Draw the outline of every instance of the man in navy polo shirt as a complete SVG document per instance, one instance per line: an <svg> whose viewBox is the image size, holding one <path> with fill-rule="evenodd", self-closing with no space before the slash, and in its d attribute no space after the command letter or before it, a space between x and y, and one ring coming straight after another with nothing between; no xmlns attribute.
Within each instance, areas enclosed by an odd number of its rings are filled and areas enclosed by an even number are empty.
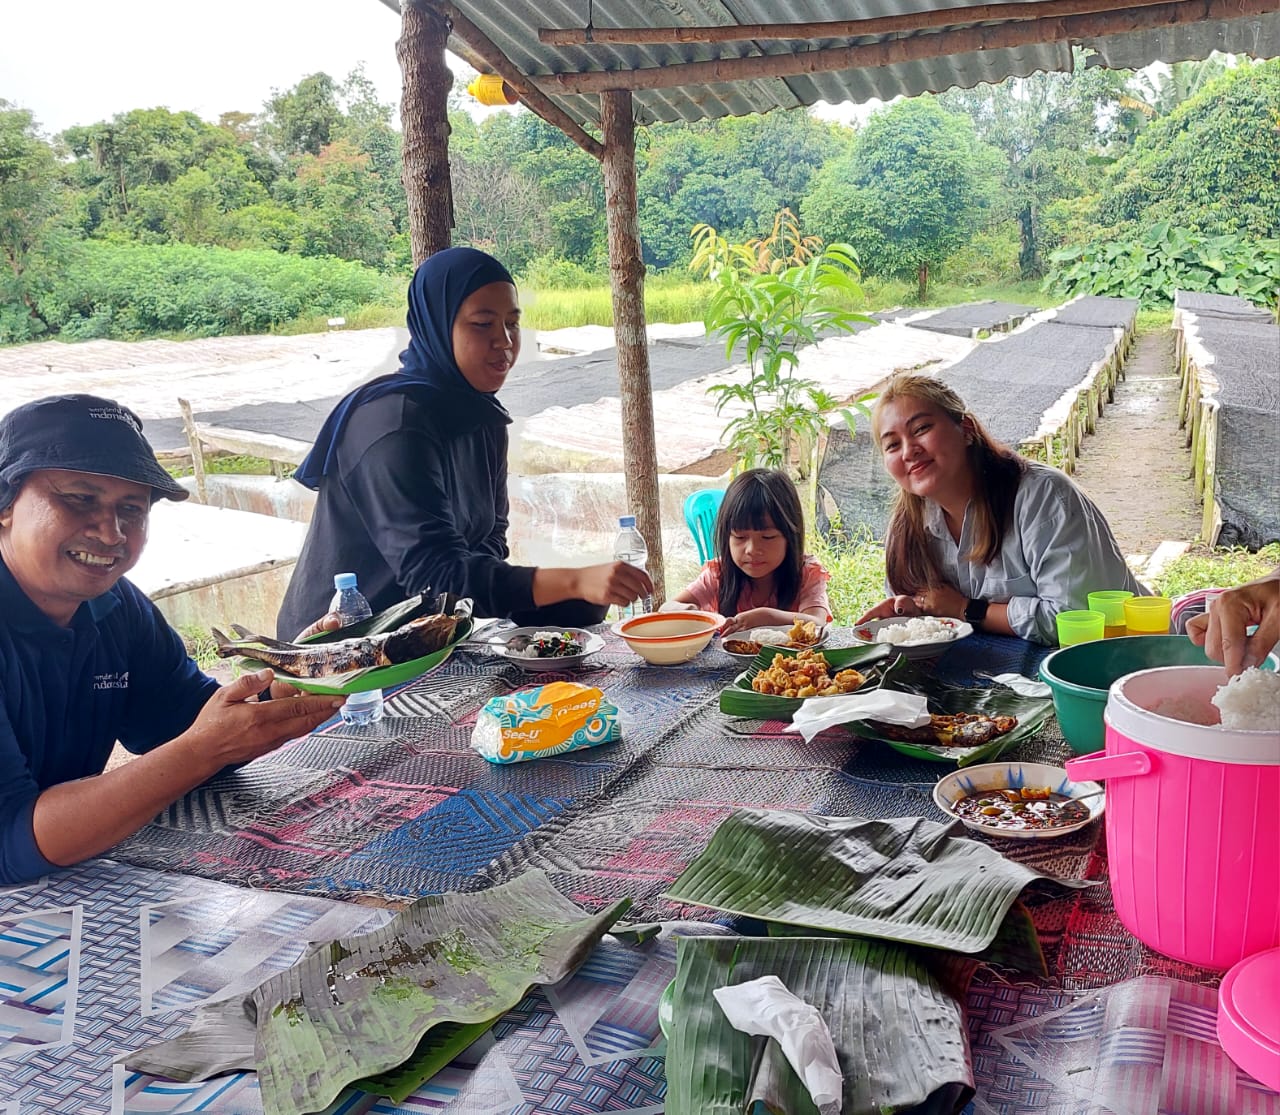
<svg viewBox="0 0 1280 1115"><path fill-rule="evenodd" d="M155 498L184 499L188 494L158 465L133 412L108 399L68 394L23 405L0 420L0 886L24 881L105 851L152 819L160 810L223 768L256 758L321 724L343 702L339 697L302 695L263 670L221 688L189 659L178 636L142 592L124 578L145 546L150 508ZM103 771L116 740L140 757L107 773ZM273 701L255 697L271 682Z"/></svg>

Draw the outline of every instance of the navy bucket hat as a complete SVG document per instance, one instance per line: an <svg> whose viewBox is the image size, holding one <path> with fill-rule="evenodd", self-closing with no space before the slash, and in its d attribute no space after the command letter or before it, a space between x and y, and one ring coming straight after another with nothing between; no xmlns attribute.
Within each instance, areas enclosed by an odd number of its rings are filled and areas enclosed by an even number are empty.
<svg viewBox="0 0 1280 1115"><path fill-rule="evenodd" d="M53 396L22 405L0 419L0 510L11 505L25 477L36 470L59 469L112 477L150 486L156 499L186 500L190 494L161 467L142 432L142 422L133 411L110 399L84 394Z"/></svg>

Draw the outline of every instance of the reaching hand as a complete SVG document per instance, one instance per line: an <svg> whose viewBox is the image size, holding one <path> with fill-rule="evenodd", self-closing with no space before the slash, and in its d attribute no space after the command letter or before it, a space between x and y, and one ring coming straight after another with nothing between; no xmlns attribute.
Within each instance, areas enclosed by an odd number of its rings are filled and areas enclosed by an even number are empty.
<svg viewBox="0 0 1280 1115"><path fill-rule="evenodd" d="M860 624L877 619L918 616L924 614L912 596L906 595L897 595L886 599L869 610L855 622Z"/></svg>
<svg viewBox="0 0 1280 1115"><path fill-rule="evenodd" d="M577 596L593 604L625 606L644 596L651 595L653 591L652 581L644 570L621 561L587 567L576 571Z"/></svg>
<svg viewBox="0 0 1280 1115"><path fill-rule="evenodd" d="M1247 668L1260 665L1280 639L1280 570L1270 576L1224 592L1211 602L1206 614L1195 617L1188 622L1187 633L1192 642L1203 647L1209 656L1224 663L1229 676L1235 676ZM1247 634L1247 627L1258 626L1252 637Z"/></svg>
<svg viewBox="0 0 1280 1115"><path fill-rule="evenodd" d="M344 702L344 698L331 695L305 695L289 687L281 689L282 699L259 702L255 697L275 678L272 670L264 669L239 677L213 694L184 736L192 742L199 741L201 757L215 760L215 770L227 765L246 762L269 752L288 740L306 734L328 719Z"/></svg>

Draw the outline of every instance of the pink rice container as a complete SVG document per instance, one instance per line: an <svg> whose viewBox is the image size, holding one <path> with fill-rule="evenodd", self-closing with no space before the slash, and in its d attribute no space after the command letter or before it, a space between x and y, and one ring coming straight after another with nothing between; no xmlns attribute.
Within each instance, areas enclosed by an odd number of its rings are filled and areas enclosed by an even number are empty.
<svg viewBox="0 0 1280 1115"><path fill-rule="evenodd" d="M1179 666L1144 670L1122 677L1111 686L1105 712L1105 750L1069 761L1065 767L1073 780L1107 779L1106 831L1111 889L1118 918L1139 940L1167 956L1207 968L1226 970L1244 958L1280 944L1280 730L1234 730L1185 722L1151 711L1167 699L1194 702L1213 710L1210 700L1227 678L1219 666Z"/></svg>

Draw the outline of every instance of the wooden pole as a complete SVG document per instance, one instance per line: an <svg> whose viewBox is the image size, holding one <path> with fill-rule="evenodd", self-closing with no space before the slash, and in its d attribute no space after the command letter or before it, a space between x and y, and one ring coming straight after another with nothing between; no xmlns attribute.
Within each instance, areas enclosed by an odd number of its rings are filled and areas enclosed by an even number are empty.
<svg viewBox="0 0 1280 1115"><path fill-rule="evenodd" d="M450 246L454 220L452 190L448 156L449 124L447 114L447 102L453 78L445 63L445 48L449 33L446 22L408 0L402 3L402 33L395 47L403 82L401 113L403 140L402 181L407 198L412 255L415 267L432 254Z"/></svg>
<svg viewBox="0 0 1280 1115"><path fill-rule="evenodd" d="M656 446L644 300L644 269L639 237L632 96L628 91L607 91L600 94L600 110L604 148L602 161L606 204L613 316L621 402L624 467L628 502L649 550L648 570L655 587L655 606L665 599L664 572Z"/></svg>
<svg viewBox="0 0 1280 1115"><path fill-rule="evenodd" d="M678 64L619 71L594 71L558 74L537 79L545 89L561 94L592 94L608 89L626 90L668 88L873 68L946 56L1051 42L1068 42L1188 24L1249 18L1274 12L1277 0L1187 0L1150 7L1129 7L1104 13L1008 23L908 36L865 45Z"/></svg>
<svg viewBox="0 0 1280 1115"><path fill-rule="evenodd" d="M1123 5L1113 0L1035 0L1031 2L983 4L966 7L949 7L873 18L803 23L740 24L701 26L645 27L540 28L537 37L544 44L583 46L616 44L651 45L777 40L802 40L851 38L999 21L1037 19L1104 12L1166 3L1170 0L1131 0Z"/></svg>
<svg viewBox="0 0 1280 1115"><path fill-rule="evenodd" d="M467 60L474 65L478 60L477 70L486 68L502 77L507 84L518 93L523 104L546 121L559 129L578 146L598 160L602 157L603 149L599 141L590 135L567 113L546 96L530 78L519 70L484 32L447 0L428 0L432 7L451 25L454 38L463 42L475 57Z"/></svg>
<svg viewBox="0 0 1280 1115"><path fill-rule="evenodd" d="M207 503L206 477L203 449L191 406L188 400L178 397L185 435L191 451L193 471L196 487L196 502L203 504Z"/></svg>

